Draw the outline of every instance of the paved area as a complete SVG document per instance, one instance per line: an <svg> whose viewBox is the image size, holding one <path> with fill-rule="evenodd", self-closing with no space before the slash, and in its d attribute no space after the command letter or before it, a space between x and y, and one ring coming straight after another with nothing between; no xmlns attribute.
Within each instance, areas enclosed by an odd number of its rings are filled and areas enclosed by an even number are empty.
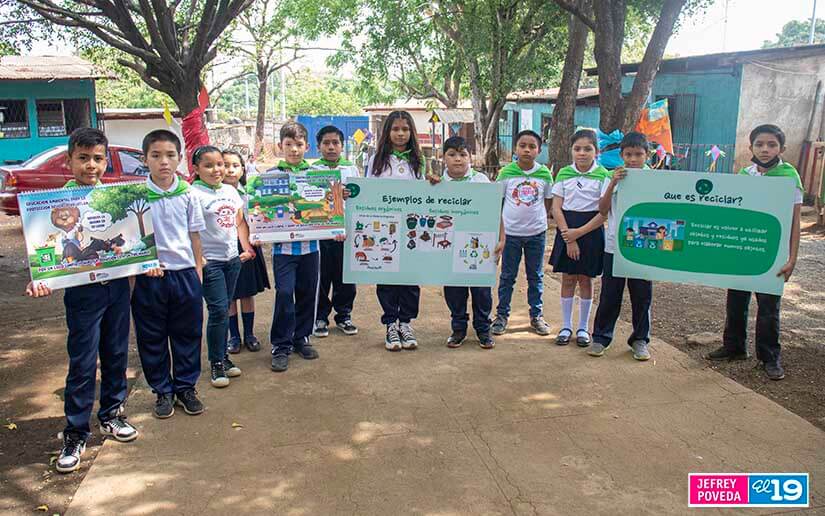
<svg viewBox="0 0 825 516"><path fill-rule="evenodd" d="M653 340L653 361L636 363L625 346L626 326L606 356L595 360L575 346L563 348L528 331L524 285L518 285L510 333L498 339L495 351L482 351L472 340L456 351L444 346L450 323L439 288L422 291L422 316L415 325L421 346L417 352L385 352L373 288L360 288L356 306L357 337L346 337L334 329L329 338L315 341L322 359L310 362L294 358L288 373L271 373L268 353L242 353L235 361L245 373L223 391L209 387L206 373L199 388L208 411L195 418L178 411L172 419L161 421L150 417L154 395L139 381L129 403L130 420L142 430L141 439L128 445L107 441L71 504L68 515L194 514L364 515L599 514L686 514L689 472L810 472L812 506L804 514L825 513L825 433L769 400L712 371L663 342ZM558 331L558 284L548 278L545 293L547 318ZM272 294L259 297L258 336L267 335ZM741 513L766 515L772 510L750 510Z"/></svg>

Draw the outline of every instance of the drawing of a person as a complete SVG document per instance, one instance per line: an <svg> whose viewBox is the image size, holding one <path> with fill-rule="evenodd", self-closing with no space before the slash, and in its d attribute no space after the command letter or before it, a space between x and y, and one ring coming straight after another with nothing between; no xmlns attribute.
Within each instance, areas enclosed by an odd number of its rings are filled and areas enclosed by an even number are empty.
<svg viewBox="0 0 825 516"><path fill-rule="evenodd" d="M54 226L60 230L61 240L63 249L62 254L63 262L70 263L79 259L82 253L83 226L80 223L80 208L69 206L53 208L51 214L51 221Z"/></svg>

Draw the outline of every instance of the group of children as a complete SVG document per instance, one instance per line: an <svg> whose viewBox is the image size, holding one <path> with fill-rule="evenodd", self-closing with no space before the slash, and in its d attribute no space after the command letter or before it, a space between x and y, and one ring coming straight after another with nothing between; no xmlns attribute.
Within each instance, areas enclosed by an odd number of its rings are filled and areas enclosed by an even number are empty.
<svg viewBox="0 0 825 516"><path fill-rule="evenodd" d="M155 130L145 136L142 147L149 172L146 185L160 267L137 276L68 288L65 293L69 364L65 394L66 427L56 469L63 473L77 469L90 431L98 356L101 363L100 432L125 443L139 436L124 414L130 307L143 372L156 397L154 415L161 419L173 416L176 405L192 416L205 410L195 389L200 373L204 300L207 307L206 339L213 387L225 387L242 372L228 357L244 347L253 352L261 349L254 335L254 295L270 287L261 248L251 245L244 210L245 163L239 154L208 146L197 148L191 159L196 180L190 185L176 174L181 157L181 141L171 131ZM595 131L579 129L571 139L572 164L554 174L536 161L543 141L534 131L520 131L513 144L516 160L500 170L496 180L504 184L499 244L494 251L501 261L496 317L492 319L492 288L444 286L444 297L451 315L450 349L463 345L470 320L466 305L471 298L473 327L483 350L495 347L494 336L506 333L513 290L523 254L527 279L530 325L537 334L547 336L551 329L543 317L543 270L548 217L554 217L557 229L549 263L562 275L562 323L555 343L566 346L572 339L592 356L602 356L610 345L627 283L630 293L633 327L628 343L636 360L648 360L652 282L613 276L616 221L612 206L625 173L624 166L609 172L596 162L598 145ZM329 336L329 317L334 309L336 326L347 336L359 332L351 318L356 287L343 282L344 236L328 241L296 241L272 244L275 303L270 334L272 371L287 371L291 354L310 361L319 357L309 338ZM429 174L417 142L414 122L408 112L394 111L386 119L375 152L365 170L366 177L412 181L488 183L489 177L472 169L465 139L453 136L444 142L444 174ZM297 175L311 168L341 170L343 183L359 174L357 168L341 157L345 135L330 125L316 135L323 158L311 165L304 159L308 135L301 123L289 122L279 131L283 160L273 169ZM419 313L420 287L404 285L376 285L387 351L413 350L419 345L411 324ZM68 147L68 165L75 178L66 187L96 187L107 166L107 139L100 130L85 128L72 132ZM777 126L759 126L750 134L754 165L739 172L755 176L790 176L801 186L797 171L780 159L786 137ZM783 378L778 337L780 297L758 293L757 354L771 380ZM710 360L748 359L745 344L750 293L729 290L723 347L707 355ZM646 168L648 149L644 134L628 133L620 144L625 168ZM795 265L799 239L800 192L795 202L790 258L779 274L789 278ZM600 299L591 335L588 328L593 292L592 279L602 276ZM52 294L43 284L29 283L26 294L36 297ZM574 331L572 320L576 288L579 292L579 319ZM238 299L245 333L242 342L238 322Z"/></svg>

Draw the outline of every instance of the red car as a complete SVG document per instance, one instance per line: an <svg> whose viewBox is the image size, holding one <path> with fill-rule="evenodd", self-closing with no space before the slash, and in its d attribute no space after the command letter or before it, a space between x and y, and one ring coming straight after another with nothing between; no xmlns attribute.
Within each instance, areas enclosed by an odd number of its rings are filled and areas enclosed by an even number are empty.
<svg viewBox="0 0 825 516"><path fill-rule="evenodd" d="M67 148L64 144L41 152L20 165L9 165L0 167L0 210L10 215L19 215L17 194L33 190L60 188L73 177L68 167L66 152ZM103 183L143 180L148 176L148 170L142 162L143 154L139 148L111 145L108 154L108 167L102 179Z"/></svg>

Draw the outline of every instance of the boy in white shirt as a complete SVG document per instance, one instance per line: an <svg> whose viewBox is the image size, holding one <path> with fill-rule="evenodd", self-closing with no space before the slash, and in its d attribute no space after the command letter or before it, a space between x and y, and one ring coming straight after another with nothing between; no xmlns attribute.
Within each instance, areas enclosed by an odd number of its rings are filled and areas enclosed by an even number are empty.
<svg viewBox="0 0 825 516"><path fill-rule="evenodd" d="M157 396L154 415L162 420L174 415L174 404L180 404L188 415L202 414L204 407L196 394L195 387L201 372L201 343L203 319L202 283L202 269L203 259L199 232L205 229L201 205L188 183L178 177L176 171L180 160L181 142L175 134L166 130L156 130L146 134L142 145L146 163L150 173L146 183L158 256L161 266L137 277L132 298L132 309L135 325L138 350L144 374L149 384Z"/></svg>

